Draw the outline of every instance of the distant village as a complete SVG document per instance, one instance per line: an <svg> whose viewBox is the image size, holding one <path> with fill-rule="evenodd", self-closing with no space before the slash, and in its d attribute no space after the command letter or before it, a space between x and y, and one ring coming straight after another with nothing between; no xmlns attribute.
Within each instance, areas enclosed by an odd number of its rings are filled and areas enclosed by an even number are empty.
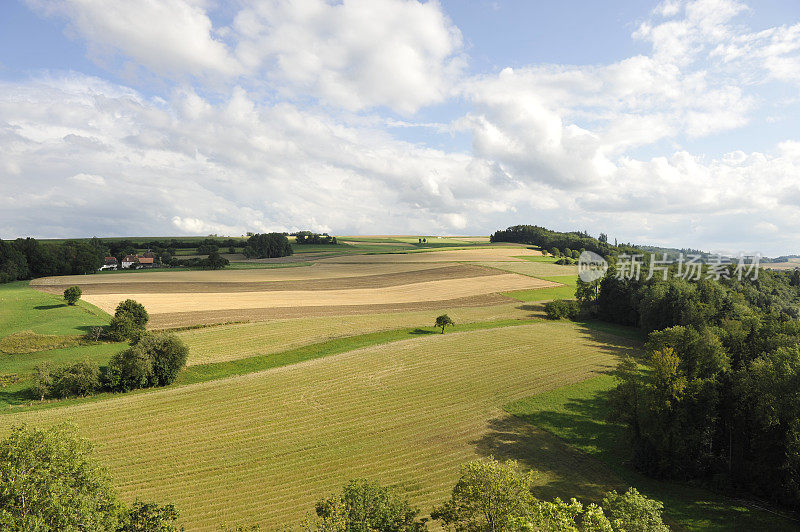
<svg viewBox="0 0 800 532"><path fill-rule="evenodd" d="M100 271L107 270L130 269L139 269L152 268L157 266L156 258L156 254L148 251L140 255L126 255L121 262L114 256L105 257L103 265L97 270Z"/></svg>

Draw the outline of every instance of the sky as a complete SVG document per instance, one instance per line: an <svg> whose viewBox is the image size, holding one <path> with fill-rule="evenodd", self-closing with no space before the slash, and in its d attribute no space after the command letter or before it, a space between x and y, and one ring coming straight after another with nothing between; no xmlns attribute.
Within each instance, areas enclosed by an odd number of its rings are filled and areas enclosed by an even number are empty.
<svg viewBox="0 0 800 532"><path fill-rule="evenodd" d="M606 234L622 242L773 255L800 253L800 2L794 0L536 1L294 0L6 0L0 3L0 238L100 236L239 235L248 232L311 230L336 234L484 235L517 223Z"/></svg>

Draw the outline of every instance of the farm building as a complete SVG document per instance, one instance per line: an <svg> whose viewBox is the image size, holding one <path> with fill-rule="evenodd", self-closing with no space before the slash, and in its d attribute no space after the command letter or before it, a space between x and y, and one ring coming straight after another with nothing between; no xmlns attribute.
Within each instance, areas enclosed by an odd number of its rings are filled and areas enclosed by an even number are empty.
<svg viewBox="0 0 800 532"><path fill-rule="evenodd" d="M121 266L124 269L132 268L133 269L150 268L155 267L155 255L149 252L142 255L127 255L122 259Z"/></svg>
<svg viewBox="0 0 800 532"><path fill-rule="evenodd" d="M111 256L111 257L104 257L104 263L99 269L100 271L105 270L114 270L118 269L119 265L116 257Z"/></svg>

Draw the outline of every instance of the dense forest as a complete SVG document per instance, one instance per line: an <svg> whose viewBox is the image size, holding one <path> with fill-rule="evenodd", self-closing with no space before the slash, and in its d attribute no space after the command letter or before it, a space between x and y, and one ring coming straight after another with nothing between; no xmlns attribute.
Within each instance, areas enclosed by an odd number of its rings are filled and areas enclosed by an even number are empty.
<svg viewBox="0 0 800 532"><path fill-rule="evenodd" d="M643 358L623 360L616 372L619 384L611 395L613 418L627 425L632 451L631 461L638 470L655 477L697 482L728 492L747 494L800 510L800 311L800 271L772 271L745 264L749 275L741 275L740 265L702 266L689 276L674 263L651 276L647 268L656 257L649 250L617 247L582 233L559 233L535 226L517 226L493 234L493 241L508 241L591 250L604 255L610 264L605 276L589 284L579 280L576 295L578 302L556 301L546 305L550 317L596 319L639 328L648 335ZM630 252L640 253L641 275L631 275Z"/></svg>
<svg viewBox="0 0 800 532"><path fill-rule="evenodd" d="M337 238L326 233L319 234L308 231L300 231L293 234L296 239L296 243L302 245L306 244L315 245L335 245L338 243Z"/></svg>
<svg viewBox="0 0 800 532"><path fill-rule="evenodd" d="M99 239L93 239L89 242L71 241L57 244L53 243L43 244L32 238L19 238L13 241L0 241L0 283L45 276L56 275L82 274L96 271L103 263L103 258L107 250Z"/></svg>

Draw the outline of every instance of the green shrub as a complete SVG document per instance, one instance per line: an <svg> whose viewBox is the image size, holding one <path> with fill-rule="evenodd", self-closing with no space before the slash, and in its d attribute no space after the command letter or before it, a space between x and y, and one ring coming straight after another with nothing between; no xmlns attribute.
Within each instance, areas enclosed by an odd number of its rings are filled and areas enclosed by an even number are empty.
<svg viewBox="0 0 800 532"><path fill-rule="evenodd" d="M60 366L52 368L46 363L38 365L34 368L33 382L31 388L32 392L42 399L49 397L60 398L88 396L100 390L101 386L100 372L97 365L87 362L80 362L73 364Z"/></svg>
<svg viewBox="0 0 800 532"><path fill-rule="evenodd" d="M80 298L82 294L82 289L78 286L72 286L63 291L63 295L68 305L75 305Z"/></svg>
<svg viewBox="0 0 800 532"><path fill-rule="evenodd" d="M152 362L148 354L137 344L111 357L106 374L106 385L111 391L120 392L125 392L150 386L152 374Z"/></svg>
<svg viewBox="0 0 800 532"><path fill-rule="evenodd" d="M555 320L565 318L571 319L573 320L578 318L580 313L580 305L578 301L572 300L558 299L545 304L545 311L548 318Z"/></svg>
<svg viewBox="0 0 800 532"><path fill-rule="evenodd" d="M109 327L109 335L111 339L118 341L129 340L136 343L144 333L146 325L149 319L149 315L143 305L131 299L128 299L118 304Z"/></svg>
<svg viewBox="0 0 800 532"><path fill-rule="evenodd" d="M111 320L108 331L109 338L115 341L124 341L129 340L135 343L145 332L143 328L138 327L132 317L126 314L115 316Z"/></svg>
<svg viewBox="0 0 800 532"><path fill-rule="evenodd" d="M78 396L81 397L90 395L97 392L100 388L100 372L97 365L87 362L79 362L71 365L60 366L52 371L52 379L51 396L58 398L62 398Z"/></svg>
<svg viewBox="0 0 800 532"><path fill-rule="evenodd" d="M602 507L613 526L615 530L633 530L645 532L668 532L669 528L662 521L663 503L640 494L635 488L631 487L621 496L615 491L608 492L603 499Z"/></svg>
<svg viewBox="0 0 800 532"><path fill-rule="evenodd" d="M115 311L115 316L124 315L129 315L138 327L144 328L149 320L149 316L144 306L132 299L127 299L119 303Z"/></svg>
<svg viewBox="0 0 800 532"><path fill-rule="evenodd" d="M393 490L367 480L352 480L344 488L341 494L319 500L315 507L318 520L309 524L306 529L322 531L336 530L345 531L404 531L413 532L427 530L425 523L416 519L420 511L412 507L408 501Z"/></svg>
<svg viewBox="0 0 800 532"><path fill-rule="evenodd" d="M187 361L188 355L188 348L177 336L169 334L146 334L133 346L113 356L109 364L106 376L106 384L110 390L118 392L125 392L135 389L157 386L164 386L172 383Z"/></svg>
<svg viewBox="0 0 800 532"><path fill-rule="evenodd" d="M164 386L172 383L186 363L188 356L188 348L179 337L173 334L148 334L141 339L138 346L149 355L152 365L152 381L154 386Z"/></svg>

